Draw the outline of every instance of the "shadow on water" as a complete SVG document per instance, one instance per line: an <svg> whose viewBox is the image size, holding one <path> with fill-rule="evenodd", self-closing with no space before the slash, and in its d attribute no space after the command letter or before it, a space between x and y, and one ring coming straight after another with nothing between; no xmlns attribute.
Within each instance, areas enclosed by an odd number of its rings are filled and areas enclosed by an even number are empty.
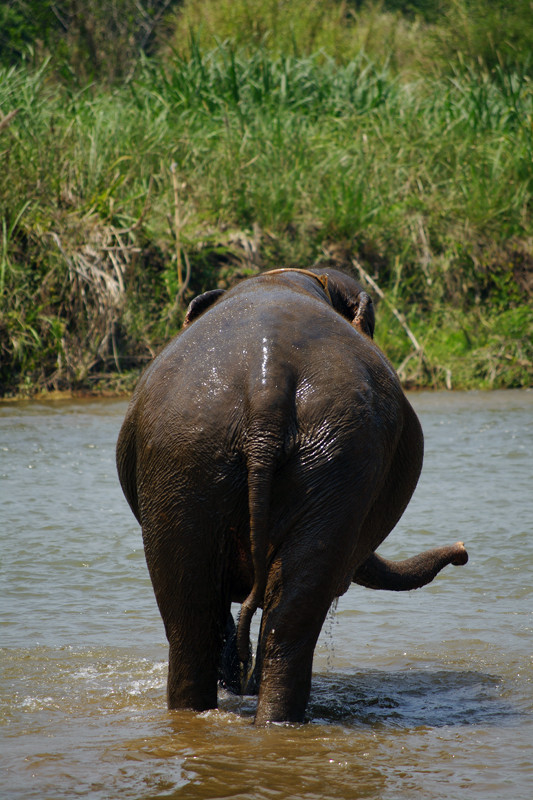
<svg viewBox="0 0 533 800"><path fill-rule="evenodd" d="M331 672L314 676L311 698L308 708L308 720L313 723L334 723L357 727L378 726L404 729L423 726L432 727L504 724L522 715L520 711L502 699L502 679L497 676L474 671L416 670L389 672L371 670L356 674L336 673Z"/></svg>

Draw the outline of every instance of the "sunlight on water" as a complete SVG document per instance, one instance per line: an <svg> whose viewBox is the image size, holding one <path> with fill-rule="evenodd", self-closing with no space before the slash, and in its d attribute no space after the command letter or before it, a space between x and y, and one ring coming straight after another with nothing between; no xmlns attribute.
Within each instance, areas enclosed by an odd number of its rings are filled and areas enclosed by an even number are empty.
<svg viewBox="0 0 533 800"><path fill-rule="evenodd" d="M95 798L328 798L530 800L533 781L533 605L531 601L533 495L533 391L413 395L426 435L426 458L421 482L400 524L379 551L388 558L402 558L433 546L464 539L471 557L467 567L448 567L429 587L410 593L373 592L353 585L328 616L317 647L307 725L253 728L256 700L220 692L220 709L202 714L166 711L167 647L144 560L140 532L121 493L115 471L114 444L126 407L124 402L17 403L0 406L1 609L0 796L13 800L85 797Z"/></svg>

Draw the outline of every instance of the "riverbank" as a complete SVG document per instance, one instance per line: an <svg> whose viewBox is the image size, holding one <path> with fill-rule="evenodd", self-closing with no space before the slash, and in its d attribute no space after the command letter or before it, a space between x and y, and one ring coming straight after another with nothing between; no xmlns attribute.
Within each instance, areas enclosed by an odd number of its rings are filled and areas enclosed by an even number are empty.
<svg viewBox="0 0 533 800"><path fill-rule="evenodd" d="M126 76L109 84L103 78L90 82L62 69L52 55L0 70L0 395L31 395L39 391L128 392L153 355L179 330L186 305L195 294L278 266L331 266L361 277L360 267L382 294L367 286L377 303L376 338L408 387L501 388L533 384L533 219L533 93L527 58L518 48L495 59L480 51L472 61L445 46L449 20L374 9L335 17L317 9L313 25L297 26L299 3L293 4L291 25L273 26L272 4L231 4L232 14L253 5L255 25L236 23L225 41L214 39L223 9L206 2L184 5L175 22L176 36L150 58L142 56ZM388 41L391 58L379 56Z"/></svg>

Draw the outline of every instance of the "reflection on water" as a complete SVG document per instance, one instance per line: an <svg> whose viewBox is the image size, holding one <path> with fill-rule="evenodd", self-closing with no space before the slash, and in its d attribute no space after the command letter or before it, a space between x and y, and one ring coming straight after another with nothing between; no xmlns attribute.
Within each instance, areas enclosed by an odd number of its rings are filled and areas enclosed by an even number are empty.
<svg viewBox="0 0 533 800"><path fill-rule="evenodd" d="M0 405L1 611L0 796L17 800L33 798L302 798L469 798L473 800L530 799L533 780L532 543L533 392L513 392L413 395L426 435L426 458L421 482L402 521L380 550L386 557L401 558L438 544L464 539L471 555L467 567L447 568L429 587L407 594L376 592L353 586L329 616L317 648L307 726L252 727L256 699L221 693L219 710L199 715L165 709L166 643L144 561L139 530L121 494L115 472L113 448L126 405L122 401Z"/></svg>

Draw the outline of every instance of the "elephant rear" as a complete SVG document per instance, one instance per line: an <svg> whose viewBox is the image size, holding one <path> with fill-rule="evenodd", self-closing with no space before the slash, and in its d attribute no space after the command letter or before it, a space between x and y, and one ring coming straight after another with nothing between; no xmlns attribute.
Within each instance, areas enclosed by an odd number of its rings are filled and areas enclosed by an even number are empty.
<svg viewBox="0 0 533 800"><path fill-rule="evenodd" d="M143 375L133 397L117 444L117 463L122 489L142 529L147 563L169 643L168 706L201 710L216 707L218 666L232 600L243 603L237 639L241 662L247 658L249 622L258 606L263 609L258 658L262 668L256 721L301 721L308 700L314 647L331 602L347 589L355 573L396 524L416 485L422 461L422 433L390 363L372 341L373 315L370 299L355 280L332 269L320 276L306 270L278 270L242 282L226 293L216 290L191 302L184 329L161 353Z"/></svg>

